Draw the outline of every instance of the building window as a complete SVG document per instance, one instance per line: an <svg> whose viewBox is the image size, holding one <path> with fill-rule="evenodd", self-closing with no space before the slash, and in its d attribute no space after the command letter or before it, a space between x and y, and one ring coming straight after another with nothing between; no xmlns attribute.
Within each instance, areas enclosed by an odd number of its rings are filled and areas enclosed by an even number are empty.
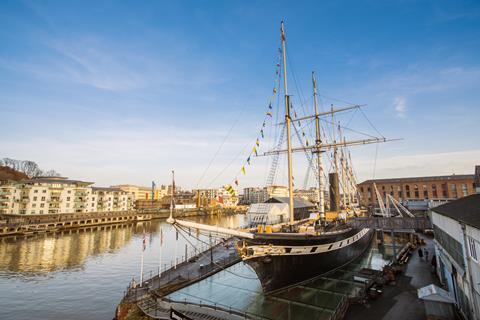
<svg viewBox="0 0 480 320"><path fill-rule="evenodd" d="M70 204L71 203L66 203L66 207L69 208Z"/></svg>
<svg viewBox="0 0 480 320"><path fill-rule="evenodd" d="M41 201L45 201L45 199L47 198L43 197L42 196Z"/></svg>
<svg viewBox="0 0 480 320"><path fill-rule="evenodd" d="M33 201L37 201L37 196L34 196L33 199Z"/></svg>
<svg viewBox="0 0 480 320"><path fill-rule="evenodd" d="M441 184L442 193L442 197L445 198L449 197L448 196L447 193L448 191L447 184L445 183L443 184Z"/></svg>
<svg viewBox="0 0 480 320"><path fill-rule="evenodd" d="M34 190L34 193L38 193L38 190Z"/></svg>
<svg viewBox="0 0 480 320"><path fill-rule="evenodd" d="M71 192L71 190L68 190L67 193L70 194Z"/></svg>
<svg viewBox="0 0 480 320"><path fill-rule="evenodd" d="M414 194L415 198L419 198L419 190L418 185L414 185Z"/></svg>
<svg viewBox="0 0 480 320"><path fill-rule="evenodd" d="M467 184L462 184L462 194L464 197L468 195L468 193Z"/></svg>
<svg viewBox="0 0 480 320"><path fill-rule="evenodd" d="M41 211L38 213L43 214L43 210L39 210Z"/></svg>
<svg viewBox="0 0 480 320"><path fill-rule="evenodd" d="M425 185L423 185L423 195L424 199L428 199L428 193L427 186Z"/></svg>
<svg viewBox="0 0 480 320"><path fill-rule="evenodd" d="M33 210L32 209L31 214L35 214L35 210Z"/></svg>
<svg viewBox="0 0 480 320"><path fill-rule="evenodd" d="M452 196L453 198L457 198L458 197L457 193L457 189L455 184L452 184L451 186L451 190Z"/></svg>
<svg viewBox="0 0 480 320"><path fill-rule="evenodd" d="M67 197L67 201L70 201L70 197Z"/></svg>
<svg viewBox="0 0 480 320"><path fill-rule="evenodd" d="M438 198L437 188L435 184L432 184L432 194L433 198Z"/></svg>
<svg viewBox="0 0 480 320"><path fill-rule="evenodd" d="M46 190L41 191L44 193L46 193Z"/></svg>
<svg viewBox="0 0 480 320"><path fill-rule="evenodd" d="M44 208L45 204L43 203L41 203L40 206L42 208ZM42 211L42 210L41 209L41 211Z"/></svg>
<svg viewBox="0 0 480 320"><path fill-rule="evenodd" d="M469 246L470 256L473 260L478 261L477 257L476 248L476 244L475 240L470 237L468 237L468 242Z"/></svg>
<svg viewBox="0 0 480 320"><path fill-rule="evenodd" d="M35 208L36 207L36 203L33 203L32 206L32 208Z"/></svg>
<svg viewBox="0 0 480 320"><path fill-rule="evenodd" d="M394 196L394 187L392 186L390 186L390 195L393 196Z"/></svg>
<svg viewBox="0 0 480 320"><path fill-rule="evenodd" d="M410 186L408 185L407 184L405 188L406 190L406 197L409 198L411 197L410 190Z"/></svg>

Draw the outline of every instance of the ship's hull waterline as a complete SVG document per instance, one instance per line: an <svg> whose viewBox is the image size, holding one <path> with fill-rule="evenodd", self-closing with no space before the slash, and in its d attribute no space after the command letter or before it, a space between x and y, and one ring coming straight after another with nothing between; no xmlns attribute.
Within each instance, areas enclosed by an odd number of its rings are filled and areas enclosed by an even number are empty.
<svg viewBox="0 0 480 320"><path fill-rule="evenodd" d="M245 244L250 249L250 253L260 246L264 248L265 254L257 254L244 256L244 262L251 266L256 273L261 283L264 292L268 293L312 278L323 274L349 263L359 257L370 245L374 233L372 229L352 229L344 233L322 237L309 237L294 239L270 239L259 245L258 241L247 240Z"/></svg>

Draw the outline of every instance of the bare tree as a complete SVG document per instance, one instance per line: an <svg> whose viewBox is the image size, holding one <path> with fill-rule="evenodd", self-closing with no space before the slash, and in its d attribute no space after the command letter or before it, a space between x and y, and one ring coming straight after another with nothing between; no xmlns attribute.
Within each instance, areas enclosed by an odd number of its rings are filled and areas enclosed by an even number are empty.
<svg viewBox="0 0 480 320"><path fill-rule="evenodd" d="M57 177L61 176L61 174L52 169L50 170L45 171L41 174L44 176L53 177Z"/></svg>
<svg viewBox="0 0 480 320"><path fill-rule="evenodd" d="M38 164L33 161L27 160L19 160L8 158L4 158L0 161L0 165L6 166L18 171L25 173L29 178L37 177L42 175L47 176L60 176L60 174L54 170L48 170L44 171L39 168Z"/></svg>

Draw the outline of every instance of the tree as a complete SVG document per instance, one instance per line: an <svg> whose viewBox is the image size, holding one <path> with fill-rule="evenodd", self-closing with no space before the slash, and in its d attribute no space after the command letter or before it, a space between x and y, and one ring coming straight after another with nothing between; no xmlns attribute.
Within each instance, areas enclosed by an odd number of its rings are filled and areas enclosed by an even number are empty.
<svg viewBox="0 0 480 320"><path fill-rule="evenodd" d="M25 173L29 178L32 178L40 176L44 176L57 177L62 175L53 169L44 171L39 168L38 164L33 161L29 160L19 160L8 158L4 158L0 161L0 165L9 167L17 171Z"/></svg>

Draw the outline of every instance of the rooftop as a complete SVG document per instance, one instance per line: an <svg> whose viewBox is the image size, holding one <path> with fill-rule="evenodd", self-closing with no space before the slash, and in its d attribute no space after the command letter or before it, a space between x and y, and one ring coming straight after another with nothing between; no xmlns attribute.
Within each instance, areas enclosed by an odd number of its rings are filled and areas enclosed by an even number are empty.
<svg viewBox="0 0 480 320"><path fill-rule="evenodd" d="M70 180L66 177L37 177L35 178L18 181L21 183L31 184L38 183L50 183L55 184L53 183L66 184L75 184L90 185L94 183L95 182L89 182L77 180Z"/></svg>
<svg viewBox="0 0 480 320"><path fill-rule="evenodd" d="M473 182L474 176L473 174L463 174L459 175L453 174L452 175L436 176L412 177L398 178L376 179L372 179L364 181L359 185L375 183L381 184L390 183L420 182L419 181L425 182L430 181L458 180L466 180L471 179Z"/></svg>
<svg viewBox="0 0 480 320"><path fill-rule="evenodd" d="M294 197L294 208L312 207L316 206L315 205L308 201L302 198L298 197ZM288 204L289 202L289 197L272 197L265 202L268 203L284 203Z"/></svg>
<svg viewBox="0 0 480 320"><path fill-rule="evenodd" d="M453 219L474 227L480 229L480 194L473 194L445 204L434 208L432 211L441 215L446 216Z"/></svg>

